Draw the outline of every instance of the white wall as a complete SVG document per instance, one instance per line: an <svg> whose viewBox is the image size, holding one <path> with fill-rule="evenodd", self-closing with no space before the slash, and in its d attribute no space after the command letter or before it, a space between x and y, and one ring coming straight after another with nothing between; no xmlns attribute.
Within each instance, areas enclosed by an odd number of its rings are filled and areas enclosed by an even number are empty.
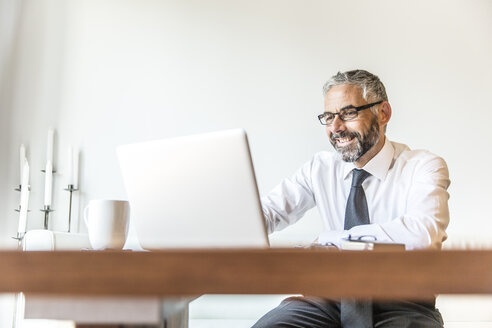
<svg viewBox="0 0 492 328"><path fill-rule="evenodd" d="M0 192L0 223L2 227L0 235L0 245L4 245L6 233L12 231L11 226L16 222L12 222L15 218L14 211L7 211L7 207L14 206L10 210L17 208L8 199L10 192L13 188L8 188L10 164L13 160L9 160L11 139L11 114L12 114L10 101L12 92L12 86L10 82L13 72L12 65L14 53L15 38L20 12L20 2L0 0L0 151L2 155L0 162L0 181L2 181Z"/></svg>
<svg viewBox="0 0 492 328"><path fill-rule="evenodd" d="M249 133L261 193L266 193L282 178L289 175L316 151L331 148L315 116L322 111L321 87L326 79L338 70L363 68L378 74L385 84L394 112L387 134L391 139L409 144L413 148L426 148L447 159L451 174L451 234L476 234L485 238L492 230L487 204L492 195L484 186L492 180L485 172L491 159L488 124L492 117L489 95L491 89L492 5L490 1L313 1L144 1L122 0L90 1L24 0L8 83L2 86L2 174L6 174L1 192L2 208L2 246L11 247L17 218L12 209L17 206L18 196L12 189L18 184L18 144L26 143L32 170L32 196L29 228L40 228L43 220L41 211L44 178L41 173L45 160L46 131L51 126L57 129L55 182L53 230L66 230L68 196L65 191L66 153L69 145L81 146L81 191L76 197L75 223L84 232L86 227L77 223L79 210L92 198L126 198L114 151L117 145L130 142L244 126ZM284 233L289 238L308 240L315 237L320 224L314 211L298 227Z"/></svg>
<svg viewBox="0 0 492 328"><path fill-rule="evenodd" d="M16 232L18 195L13 189L18 183L18 145L25 142L33 174L29 229L42 227L43 177L41 173L45 160L46 132L50 126L56 128L54 218L51 227L55 230L66 230L68 194L64 191L67 149L70 144L81 148L81 190L75 200L77 230L85 231L83 224L78 224L78 214L90 198L126 198L114 151L115 146L130 142L244 126L248 130L261 193L265 193L318 151L331 147L315 117L322 111L321 87L327 78L339 70L363 68L378 74L386 86L394 112L387 134L391 139L409 144L413 148L426 148L447 159L451 174L450 201L452 221L448 231L451 236L467 235L471 238L490 238L492 226L488 203L492 198L492 176L486 172L491 159L489 125L492 120L490 93L492 70L492 2L487 0L455 1L325 1L250 1L54 0L0 1L2 29L0 36L0 178L2 182L0 193L0 247L15 247L10 237ZM274 238L278 241L311 241L321 226L314 210L306 219Z"/></svg>
<svg viewBox="0 0 492 328"><path fill-rule="evenodd" d="M82 154L81 206L92 198L125 198L113 147L123 143L241 126L248 129L261 192L266 192L282 178L290 174L316 151L331 148L314 116L322 110L321 85L335 71L361 67L378 74L386 85L394 113L388 132L389 138L407 143L414 148L427 148L447 158L452 177L451 196L452 223L449 232L466 232L479 225L486 227L478 233L488 234L491 226L486 205L492 193L483 187L492 179L484 173L490 161L488 123L492 115L488 94L491 87L491 3L487 1L406 2L390 1L305 2L297 1L80 1L24 1L12 66L7 71L10 83L3 83L2 116L2 143L6 177L1 199L5 202L3 238L15 234L17 194L11 190L18 182L17 146L22 142L27 144L33 173L30 229L42 226L42 214L36 210L42 207L43 177L39 171L44 165L46 131L50 125L57 128L55 209L53 229L66 229L65 157L68 145L80 145Z"/></svg>

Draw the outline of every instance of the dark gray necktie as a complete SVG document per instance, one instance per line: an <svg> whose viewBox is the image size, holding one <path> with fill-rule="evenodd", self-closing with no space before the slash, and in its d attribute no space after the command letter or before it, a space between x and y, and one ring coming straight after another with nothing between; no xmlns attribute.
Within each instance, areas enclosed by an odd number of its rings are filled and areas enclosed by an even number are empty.
<svg viewBox="0 0 492 328"><path fill-rule="evenodd" d="M355 226L366 224L369 224L369 217L367 203L364 191L362 187L362 182L371 174L364 170L359 169L355 169L351 172L353 173L352 182L351 188L346 207L345 215L344 230L348 230Z"/></svg>
<svg viewBox="0 0 492 328"><path fill-rule="evenodd" d="M370 223L368 211L367 202L362 185L363 181L371 174L363 170L355 169L353 171L352 183L350 192L346 207L344 229L348 230L355 226ZM340 310L342 328L373 328L373 323L372 302L368 301L361 301L353 299L342 299Z"/></svg>

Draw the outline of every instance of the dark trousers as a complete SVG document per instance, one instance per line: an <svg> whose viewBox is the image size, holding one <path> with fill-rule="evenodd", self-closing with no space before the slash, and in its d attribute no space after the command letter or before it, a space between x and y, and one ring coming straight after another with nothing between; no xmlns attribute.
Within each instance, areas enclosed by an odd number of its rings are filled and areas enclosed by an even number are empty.
<svg viewBox="0 0 492 328"><path fill-rule="evenodd" d="M340 302L316 297L291 297L282 301L280 305L263 316L252 328L341 328L340 315ZM439 312L435 307L435 302L420 302L398 301L393 301L389 302L373 302L373 322L375 328L443 328L443 323L442 318Z"/></svg>

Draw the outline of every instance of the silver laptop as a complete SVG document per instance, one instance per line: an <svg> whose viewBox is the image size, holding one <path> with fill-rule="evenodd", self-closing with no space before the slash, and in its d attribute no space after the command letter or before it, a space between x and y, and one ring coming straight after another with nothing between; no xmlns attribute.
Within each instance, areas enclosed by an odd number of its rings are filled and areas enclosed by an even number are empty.
<svg viewBox="0 0 492 328"><path fill-rule="evenodd" d="M184 248L217 248L268 247L268 239L246 134L242 129L223 131L126 145L118 147L117 152L123 177L131 207L131 216L134 221L139 241L143 249Z"/></svg>

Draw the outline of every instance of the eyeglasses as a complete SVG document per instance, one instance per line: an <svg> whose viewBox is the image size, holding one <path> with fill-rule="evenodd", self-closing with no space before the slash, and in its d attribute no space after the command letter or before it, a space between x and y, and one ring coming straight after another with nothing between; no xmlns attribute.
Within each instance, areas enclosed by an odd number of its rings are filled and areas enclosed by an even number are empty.
<svg viewBox="0 0 492 328"><path fill-rule="evenodd" d="M380 101L372 103L365 105L356 107L351 105L344 107L337 113L325 112L317 116L319 120L322 125L331 125L337 114L342 121L347 121L352 120L358 117L358 112L365 109L372 107L379 104L384 101Z"/></svg>
<svg viewBox="0 0 492 328"><path fill-rule="evenodd" d="M367 235L353 236L350 233L346 239L348 241L368 242L373 242L377 241L377 237L373 235Z"/></svg>

